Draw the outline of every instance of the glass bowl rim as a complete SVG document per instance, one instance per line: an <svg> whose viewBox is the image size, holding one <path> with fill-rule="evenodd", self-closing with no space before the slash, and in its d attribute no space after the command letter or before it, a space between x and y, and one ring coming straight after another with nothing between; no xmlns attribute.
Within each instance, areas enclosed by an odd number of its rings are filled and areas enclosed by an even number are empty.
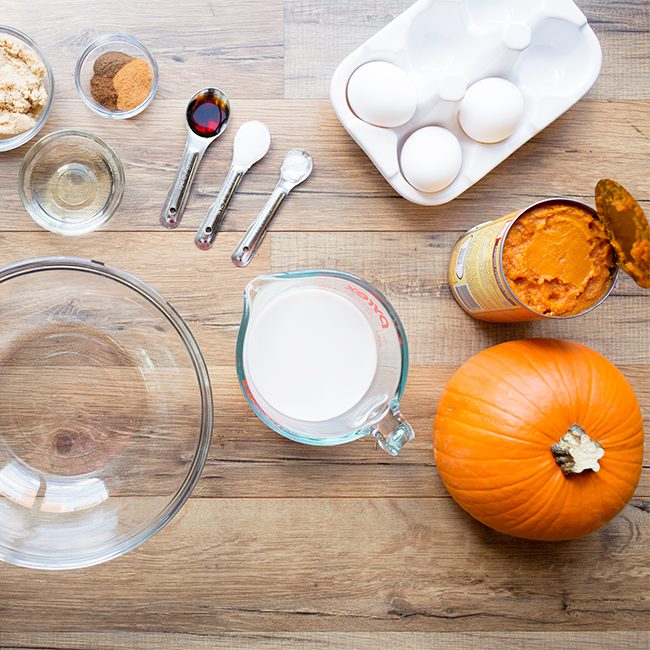
<svg viewBox="0 0 650 650"><path fill-rule="evenodd" d="M120 206L123 197L125 186L125 176L122 162L113 148L102 139L89 131L73 128L67 128L52 132L41 138L32 146L22 160L19 172L18 188L20 197L25 209L33 220L41 227L51 232L64 235L80 235L87 234L109 221ZM74 136L91 141L102 150L110 164L115 176L113 187L113 196L110 203L101 216L96 215L77 224L67 224L63 226L54 225L53 221L46 216L44 210L36 210L31 207L32 202L29 196L33 192L26 187L26 177L27 169L37 155L48 145L55 141L68 136Z"/></svg>
<svg viewBox="0 0 650 650"><path fill-rule="evenodd" d="M43 51L34 40L25 33L13 27L4 24L0 24L0 35L4 33L17 40L21 41L31 49L46 69L46 76L48 88L48 98L46 103L38 117L34 126L30 129L14 136L7 138L0 139L0 153L13 150L21 146L30 140L42 129L45 124L50 112L54 96L55 86L53 71L49 62Z"/></svg>
<svg viewBox="0 0 650 650"><path fill-rule="evenodd" d="M84 103L96 114L108 119L127 119L133 117L146 109L155 97L158 85L158 66L155 58L148 48L138 39L128 34L122 33L108 33L93 39L78 58L75 67L74 77L76 90ZM111 110L103 107L86 94L82 87L81 80L81 73L83 66L90 55L96 48L112 42L126 43L139 49L145 57L152 70L152 83L150 91L146 99L139 105L129 111Z"/></svg>
<svg viewBox="0 0 650 650"><path fill-rule="evenodd" d="M78 257L48 256L17 261L0 267L0 285L10 280L37 272L56 270L85 272L113 280L136 292L154 306L172 326L181 339L193 365L201 398L201 426L198 433L194 456L183 481L162 511L146 526L107 550L80 555L74 559L48 564L21 556L7 549L8 553L0 549L0 557L8 563L28 568L51 570L78 569L100 564L123 555L143 544L163 528L173 519L189 498L201 475L210 447L214 416L211 384L206 364L197 342L184 320L170 303L158 292L132 274L102 262Z"/></svg>

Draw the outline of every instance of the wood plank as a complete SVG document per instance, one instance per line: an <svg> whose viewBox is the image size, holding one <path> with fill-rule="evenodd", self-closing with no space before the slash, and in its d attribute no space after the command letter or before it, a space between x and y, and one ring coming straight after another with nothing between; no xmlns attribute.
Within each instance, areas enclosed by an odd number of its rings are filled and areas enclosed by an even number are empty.
<svg viewBox="0 0 650 650"><path fill-rule="evenodd" d="M248 408L231 368L217 368L211 373L215 381L216 420L212 445L195 497L269 497L302 498L339 497L449 497L434 467L431 435L439 396L457 366L416 366L411 371L402 406L403 413L415 428L416 438L408 444L397 458L389 457L368 439L336 447L314 447L302 445L286 440L266 427ZM622 370L630 381L641 404L647 436L643 474L635 496L650 499L650 366L623 366Z"/></svg>
<svg viewBox="0 0 650 650"><path fill-rule="evenodd" d="M56 105L60 99L72 99L91 116L89 110L83 106L74 86L74 70L78 57L92 40L106 33L127 33L140 39L151 51L159 65L159 87L156 102L169 98L186 97L185 103L199 88L215 84L233 97L283 97L283 8L281 2L265 2L261 0L238 0L237 4L213 0L184 0L181 6L174 2L161 2L157 0L139 0L135 3L124 0L88 3L84 0L14 2L3 10L3 22L19 29L31 36L43 50L53 68L56 85ZM140 125L147 119L144 114L129 122ZM78 126L73 119L67 119L67 126ZM95 123L104 122L101 118L93 116Z"/></svg>
<svg viewBox="0 0 650 650"><path fill-rule="evenodd" d="M282 498L365 497L372 498L427 497L450 498L434 466L431 435L438 397L455 368L431 366L413 368L403 404L403 411L416 430L416 437L397 458L390 458L369 439L333 448L310 447L286 440L266 427L248 408L231 367L211 368L215 398L215 423L212 443L202 478L193 495L202 498ZM167 400L173 415L159 417L154 403L140 408L141 419L136 426L132 421L133 398L124 404L124 411L115 408L105 417L116 434L93 445L92 432L76 443L86 445L86 453L74 459L54 454L45 459L41 449L55 448L56 432L40 427L33 434L34 446L24 445L24 428L33 426L33 413L24 412L26 426L17 412L7 413L7 404L18 404L13 390L29 399L40 392L43 403L50 403L52 367L41 367L30 370L14 368L0 378L0 393L6 398L0 409L0 421L11 421L17 436L6 436L10 447L25 461L41 469L55 471L57 461L63 460L66 468L75 467L78 474L91 472L107 453L115 456L125 445L137 462L128 466L116 459L120 467L118 480L109 479L105 485L111 497L168 496L187 471L193 448L192 439L181 438L178 433L198 431L195 391L185 390L174 373L176 390ZM87 419L104 418L102 406L110 403L108 394L97 406L91 401L92 395L74 385L78 392L57 390L55 398L69 401L73 408L71 415L78 431L77 409L86 405ZM622 369L630 379L644 407L646 430L650 432L650 417L647 368L626 366ZM650 443L646 448L645 468L635 496L640 499L650 498ZM88 371L76 367L69 369L86 378ZM0 467L7 461L7 454L0 451ZM120 373L112 371L118 386ZM61 369L56 369L56 376L61 381ZM58 413L66 413L57 403ZM53 467L44 466L46 459Z"/></svg>
<svg viewBox="0 0 650 650"><path fill-rule="evenodd" d="M268 272L270 264L270 245L263 246L252 264L245 269L238 269L230 262L230 254L239 239L239 235L227 233L219 237L211 254L207 255L194 246L192 233L160 230L155 233L119 233L101 232L89 237L73 238L57 236L46 232L0 234L0 264L40 256L75 256L98 260L128 271L157 290L175 307L191 328L209 365L229 365L234 363L234 349L243 303L243 290L246 284L260 273Z"/></svg>
<svg viewBox="0 0 650 650"><path fill-rule="evenodd" d="M538 335L563 336L585 342L607 355L628 374L640 399L646 420L650 424L650 387L645 329L627 326L629 321L647 322L649 306L644 294L628 281L610 301L591 316L573 321L515 326L486 326L466 316L446 293L446 256L454 236L395 235L364 233L291 235L275 233L270 247L268 241L251 267L242 271L229 264L226 253L235 244L235 234L224 234L217 242L216 264L192 246L189 233L154 233L100 233L90 238L68 239L41 233L6 234L0 237L0 263L35 254L100 256L107 262L130 271L160 291L179 310L195 334L210 367L216 406L213 446L197 495L205 496L302 496L306 493L323 496L446 496L444 488L432 467L430 435L438 399L445 384L458 365L485 346L507 339ZM265 427L249 409L240 390L233 365L244 285L257 273L269 270L272 249L274 270L313 266L332 266L363 275L389 295L405 322L410 342L413 365L402 409L416 429L417 436L398 459L391 459L367 441L325 449L306 447L287 441ZM152 264L142 250L164 251L164 257L173 261L175 271L170 272L165 264ZM638 495L650 496L650 475L645 471ZM431 263L414 270L415 260L431 255ZM360 259L358 249L363 247L369 252ZM453 339L455 346L444 344Z"/></svg>
<svg viewBox="0 0 650 650"><path fill-rule="evenodd" d="M397 235L374 233L274 233L250 266L243 270L234 267L228 258L239 237L236 233L222 234L210 256L194 248L191 233L161 231L156 233L100 233L84 238L62 238L44 232L0 234L0 263L44 255L71 255L100 260L131 272L164 295L190 325L209 365L228 365L233 363L234 349L243 301L242 292L248 281L271 268L275 271L310 268L332 268L350 272L365 278L388 296L406 326L414 365L459 364L485 347L513 338L540 336L562 337L584 342L607 356L616 364L641 364L650 362L650 355L643 327L629 327L635 323L646 323L650 315L650 303L643 292L626 276L607 302L589 315L573 320L507 325L486 324L468 317L451 298L446 278L448 256L457 236L452 233L435 234L415 233ZM155 250L158 263L151 263L147 250Z"/></svg>
<svg viewBox="0 0 650 650"><path fill-rule="evenodd" d="M522 324L488 324L468 317L452 299L448 285L448 258L456 237L452 234L306 233L273 233L272 238L272 271L312 268L331 268L359 275L382 291L393 304L404 323L414 365L445 364L460 364L485 347L510 339L546 336L576 340L592 347L609 357L614 364L650 364L650 350L646 342L647 333L644 327L629 327L634 323L647 323L650 318L650 302L645 294L625 275L613 296L594 312L581 318L560 321L548 320Z"/></svg>
<svg viewBox="0 0 650 650"><path fill-rule="evenodd" d="M417 206L399 198L337 121L328 101L290 101L269 99L233 101L233 122L220 140L209 149L202 164L180 230L195 232L219 189L231 160L232 141L239 125L249 119L262 119L268 123L273 137L271 152L247 174L228 211L223 230L243 232L256 216L276 182L283 154L291 148L306 147L315 157L315 171L310 179L294 191L270 227L274 231L440 231L463 232L476 224L521 209L536 201L554 196L569 196L593 204L594 183L601 177L617 177L650 211L650 180L638 161L650 158L650 102L582 102L452 203L436 207ZM116 123L93 116L79 100L56 100L44 133L72 125L92 131L113 146L125 164L126 188L122 206L102 231L160 231L159 214L181 155L185 136L183 120L184 99L158 99L139 118ZM22 207L17 188L20 163L29 146L3 154L0 170L0 185L3 189L0 230L39 230ZM216 252L205 253L209 260Z"/></svg>
<svg viewBox="0 0 650 650"><path fill-rule="evenodd" d="M307 647L314 650L336 649L357 650L502 650L505 646L509 650L547 650L550 646L555 650L574 650L578 647L588 650L644 650L650 645L650 632L554 632L434 633L419 632L407 633L338 632L318 633L284 633L280 632L246 633L196 634L118 632L100 633L90 632L10 634L0 635L1 648L8 650L111 650L127 649L156 650L163 647L173 650L256 650L302 650Z"/></svg>
<svg viewBox="0 0 650 650"><path fill-rule="evenodd" d="M403 11L413 4L413 0L375 0L362 6L342 0L285 0L286 23L285 36L285 95L291 98L323 98L328 96L330 78L339 62ZM598 36L605 55L600 79L589 95L594 99L649 99L650 95L647 79L650 72L650 43L647 37L650 32L650 8L645 0L631 0L624 2L604 2L600 0L578 0L577 3L586 15Z"/></svg>
<svg viewBox="0 0 650 650"><path fill-rule="evenodd" d="M241 631L347 632L422 631L463 632L494 630L523 631L608 631L615 627L631 631L646 631L650 607L646 596L649 574L646 558L650 519L647 502L637 502L600 532L581 540L557 544L544 544L508 539L476 523L447 499L256 499L192 500L168 527L138 550L111 563L77 572L29 574L15 567L3 567L3 597L0 603L0 632L73 631L91 629L95 632L173 632L196 634Z"/></svg>

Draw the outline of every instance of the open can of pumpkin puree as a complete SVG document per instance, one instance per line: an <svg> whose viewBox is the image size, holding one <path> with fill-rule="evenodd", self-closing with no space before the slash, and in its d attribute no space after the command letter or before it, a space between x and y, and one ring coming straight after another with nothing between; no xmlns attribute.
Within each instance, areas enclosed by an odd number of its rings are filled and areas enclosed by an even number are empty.
<svg viewBox="0 0 650 650"><path fill-rule="evenodd" d="M597 212L588 205L571 199L551 198L534 204L520 212L478 225L462 236L453 250L449 270L451 290L459 305L474 318L494 322L528 321L547 318L556 319L574 318L590 311L603 302L613 290L619 273L615 252Z"/></svg>

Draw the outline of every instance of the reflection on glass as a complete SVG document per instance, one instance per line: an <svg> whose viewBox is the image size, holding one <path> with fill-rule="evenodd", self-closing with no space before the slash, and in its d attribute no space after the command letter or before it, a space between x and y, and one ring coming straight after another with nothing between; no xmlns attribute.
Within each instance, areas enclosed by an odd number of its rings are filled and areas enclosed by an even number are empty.
<svg viewBox="0 0 650 650"><path fill-rule="evenodd" d="M40 506L41 512L64 513L84 510L100 504L108 498L108 492L103 481L97 478L61 478L49 477L44 480L46 484L44 497Z"/></svg>
<svg viewBox="0 0 650 650"><path fill-rule="evenodd" d="M33 506L40 487L40 478L22 464L16 461L11 461L0 470L0 495L5 497L17 504L29 509Z"/></svg>

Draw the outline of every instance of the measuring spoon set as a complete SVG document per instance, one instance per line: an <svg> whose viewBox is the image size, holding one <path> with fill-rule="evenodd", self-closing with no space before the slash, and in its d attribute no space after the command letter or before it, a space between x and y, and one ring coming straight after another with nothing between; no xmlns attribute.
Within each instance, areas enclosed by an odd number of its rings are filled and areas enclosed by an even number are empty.
<svg viewBox="0 0 650 650"><path fill-rule="evenodd" d="M179 168L162 210L160 220L164 227L172 229L178 227L188 200L190 189L205 151L225 131L230 119L230 102L223 92L215 88L206 88L195 94L188 104L186 111L187 140ZM222 224L228 207L243 177L250 168L267 154L271 143L271 135L267 126L259 121L248 121L241 125L234 138L232 162L218 195L208 211L195 237L195 245L202 250L210 249ZM248 265L257 251L275 214L291 190L309 177L313 169L313 160L309 153L295 148L286 154L281 166L279 181L258 216L249 227L232 254L232 262L240 268Z"/></svg>

